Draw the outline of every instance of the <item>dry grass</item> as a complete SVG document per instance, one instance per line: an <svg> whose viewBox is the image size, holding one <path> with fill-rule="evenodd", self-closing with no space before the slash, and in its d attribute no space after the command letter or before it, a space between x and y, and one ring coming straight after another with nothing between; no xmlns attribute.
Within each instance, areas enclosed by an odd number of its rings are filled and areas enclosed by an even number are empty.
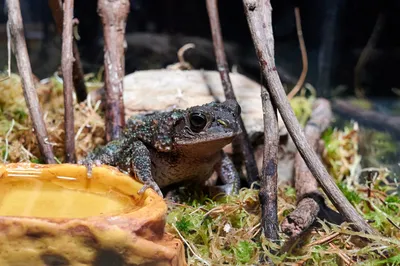
<svg viewBox="0 0 400 266"><path fill-rule="evenodd" d="M12 75L11 78L0 83L0 147L1 157L3 161L13 162L22 161L31 161L38 162L40 154L37 145L37 141L32 131L32 126L22 93L22 89L20 79L17 75ZM55 155L62 163L64 156L64 129L62 85L57 78L52 77L44 84L37 83L37 89L43 113L49 134L49 141L53 144ZM99 103L92 105L85 102L81 104L75 104L74 108L75 112L75 124L77 156L80 158L84 156L96 146L104 143L104 121L99 112ZM14 119L14 125L6 140L6 134L10 129ZM5 159L6 146L8 150L8 155ZM7 139L8 147L5 145Z"/></svg>

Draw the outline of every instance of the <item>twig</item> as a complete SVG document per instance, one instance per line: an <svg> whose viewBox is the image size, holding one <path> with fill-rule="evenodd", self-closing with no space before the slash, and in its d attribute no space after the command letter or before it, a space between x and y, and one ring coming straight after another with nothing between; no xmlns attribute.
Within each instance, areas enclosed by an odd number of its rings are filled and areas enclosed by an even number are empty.
<svg viewBox="0 0 400 266"><path fill-rule="evenodd" d="M315 242L318 244L313 243L313 247L315 245L320 245L325 243L329 243L328 244L332 249L337 251L337 255L342 259L346 266L347 265L353 265L355 262L347 255L340 250L337 246L332 243L332 240L337 237L340 233L338 232L336 232L327 237L325 237ZM318 232L319 235L322 236L321 232Z"/></svg>
<svg viewBox="0 0 400 266"><path fill-rule="evenodd" d="M361 72L362 70L365 66L371 54L371 53L376 46L379 39L381 35L382 30L384 27L386 23L386 17L384 13L380 12L375 25L373 29L372 33L366 45L361 53L356 65L354 72L354 88L358 96L363 96L364 93L361 82Z"/></svg>
<svg viewBox="0 0 400 266"><path fill-rule="evenodd" d="M178 70L188 70L192 69L192 67L190 63L185 61L184 54L187 50L196 48L195 47L195 44L191 43L187 43L180 48L177 53L178 60L179 62L172 64L167 66L167 69Z"/></svg>
<svg viewBox="0 0 400 266"><path fill-rule="evenodd" d="M400 230L400 226L396 224L388 217L385 218L397 229Z"/></svg>
<svg viewBox="0 0 400 266"><path fill-rule="evenodd" d="M329 245L333 250L337 250L337 252L336 254L342 259L346 266L350 266L356 263L346 254L335 245L333 243L329 243Z"/></svg>
<svg viewBox="0 0 400 266"><path fill-rule="evenodd" d="M338 232L334 232L336 233L333 233L318 240L311 243L307 245L306 246L306 247L310 247L318 245L320 245L328 243L332 241L338 236L341 234Z"/></svg>
<svg viewBox="0 0 400 266"><path fill-rule="evenodd" d="M278 240L278 227L277 204L277 181L278 175L277 171L279 142L279 132L277 116L277 110L273 106L268 92L266 88L262 87L261 92L261 96L263 108L264 128L264 140L263 163L261 179L260 185L261 183L260 194L259 192L262 214L262 225L266 238L274 241Z"/></svg>
<svg viewBox="0 0 400 266"><path fill-rule="evenodd" d="M66 162L71 163L76 163L74 129L74 121L73 98L73 79L72 75L73 55L72 47L73 41L72 35L73 25L72 21L73 17L74 0L65 0L64 3L63 13L64 17L63 25L62 42L62 66L64 94L64 110L65 146L65 150Z"/></svg>
<svg viewBox="0 0 400 266"><path fill-rule="evenodd" d="M289 100L293 98L303 86L307 74L308 68L308 61L306 48L303 36L301 22L300 12L299 7L295 7L295 16L297 33L301 52L303 67L301 74L295 86L290 92L287 96Z"/></svg>
<svg viewBox="0 0 400 266"><path fill-rule="evenodd" d="M87 97L87 92L84 77L82 65L81 63L79 51L75 40L73 40L73 55L74 59L73 64L73 81L77 99L78 103L79 102L85 101ZM47 0L50 7L54 21L55 21L57 29L60 35L63 33L63 12L62 7L61 0Z"/></svg>
<svg viewBox="0 0 400 266"><path fill-rule="evenodd" d="M319 214L321 219L325 218L334 223L340 224L343 220L340 215L326 206L323 195L319 191L317 182L298 151L295 158L295 185L298 203L296 209L283 220L281 227L283 232L293 238L298 237L313 224ZM329 101L321 98L316 100L313 106L313 110L309 120L305 127L305 135L309 143L316 152L318 146L318 142L322 133L326 130L330 123L332 118L332 113Z"/></svg>
<svg viewBox="0 0 400 266"><path fill-rule="evenodd" d="M272 29L271 12L271 5L269 0L243 0L246 14L253 40L262 70L268 85L269 92L280 113L287 128L296 146L313 175L317 178L324 191L335 206L344 216L346 220L353 223L355 228L358 230L372 234L376 233L357 212L354 208L344 196L328 173L316 154L308 143L300 126L288 101L283 87L277 73L274 58L274 42Z"/></svg>
<svg viewBox="0 0 400 266"><path fill-rule="evenodd" d="M6 27L7 29L7 52L8 66L8 70L7 72L9 78L11 75L11 39L10 26L8 22L7 23Z"/></svg>
<svg viewBox="0 0 400 266"><path fill-rule="evenodd" d="M5 139L5 151L4 156L3 163L6 163L7 161L8 156L9 152L9 141L8 139L13 129L15 124L15 120L13 119L12 119L10 127L6 134Z"/></svg>
<svg viewBox="0 0 400 266"><path fill-rule="evenodd" d="M32 72L27 49L24 35L23 24L21 13L19 0L7 0L8 14L8 22L10 29L13 47L13 51L15 55L20 76L21 76L25 100L32 120L34 130L37 138L40 151L46 163L55 163L54 156L51 144L47 141L49 140L47 130L43 119L41 110L33 79Z"/></svg>
<svg viewBox="0 0 400 266"><path fill-rule="evenodd" d="M217 0L207 0L207 9L210 22L215 56L218 70L220 74L226 100L227 99L237 100L236 98L229 75L229 69L224 48L218 12ZM238 154L241 152L237 149L240 147L242 151L246 168L247 178L248 184L250 185L259 180L258 170L250 140L241 117L240 116L239 123L243 133L242 133L240 137L235 139L232 144L234 154Z"/></svg>
<svg viewBox="0 0 400 266"><path fill-rule="evenodd" d="M184 54L186 51L190 49L194 49L195 48L195 44L191 43L188 43L184 45L178 50L177 55L178 59L180 64L184 65L186 64L190 64L186 62L184 58Z"/></svg>
<svg viewBox="0 0 400 266"><path fill-rule="evenodd" d="M123 99L123 79L125 70L124 63L124 46L123 48L126 20L129 12L130 0L98 0L98 13L101 18L103 26L104 38L105 45L104 52L105 85L106 91L106 140L109 141L119 137L125 124L125 119Z"/></svg>

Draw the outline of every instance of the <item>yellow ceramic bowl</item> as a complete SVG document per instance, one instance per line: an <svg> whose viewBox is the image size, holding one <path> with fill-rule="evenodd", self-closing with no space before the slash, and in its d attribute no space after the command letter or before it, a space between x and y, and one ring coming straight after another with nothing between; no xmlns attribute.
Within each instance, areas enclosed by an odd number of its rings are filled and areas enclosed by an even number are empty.
<svg viewBox="0 0 400 266"><path fill-rule="evenodd" d="M50 266L62 265L186 265L183 246L181 241L164 232L167 207L163 199L150 188L139 196L138 192L143 185L112 167L104 166L94 167L91 178L87 177L86 167L72 164L51 165L27 164L20 163L0 165L0 265L36 265Z"/></svg>

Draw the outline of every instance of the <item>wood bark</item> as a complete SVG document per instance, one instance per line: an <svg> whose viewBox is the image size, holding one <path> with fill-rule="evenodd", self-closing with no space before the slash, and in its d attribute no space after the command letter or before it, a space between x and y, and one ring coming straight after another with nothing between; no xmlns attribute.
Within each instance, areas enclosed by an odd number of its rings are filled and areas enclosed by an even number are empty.
<svg viewBox="0 0 400 266"><path fill-rule="evenodd" d="M215 56L216 58L217 68L220 74L226 100L227 99L237 100L236 98L229 75L229 69L226 57L222 36L218 12L217 0L206 0L212 35ZM239 122L242 132L241 136L235 139L232 144L234 155L240 153L240 148L242 151L246 169L248 184L251 185L259 180L258 170L255 159L254 154L250 140L242 119L240 116Z"/></svg>
<svg viewBox="0 0 400 266"><path fill-rule="evenodd" d="M77 101L80 102L85 101L87 97L87 91L86 86L84 80L84 75L82 65L78 48L77 44L75 40L73 40L73 55L74 59L73 64L73 80ZM61 0L47 0L50 7L54 21L55 21L57 30L61 36L63 32L63 11L62 7Z"/></svg>
<svg viewBox="0 0 400 266"><path fill-rule="evenodd" d="M277 186L278 174L277 170L278 164L279 134L277 112L272 103L268 92L266 88L262 87L261 92L261 96L263 108L264 126L264 140L263 163L261 179L260 183L261 187L259 192L262 214L262 226L266 238L275 241L279 239L278 232L277 199Z"/></svg>
<svg viewBox="0 0 400 266"><path fill-rule="evenodd" d="M74 87L73 80L73 70L72 68L74 59L73 56L73 20L72 22L73 16L74 0L65 0L64 3L63 13L64 17L63 22L62 45L62 63L63 83L64 91L63 89L64 99L64 118L65 140L65 159L67 163L76 163L75 146L74 117L73 100L73 91Z"/></svg>
<svg viewBox="0 0 400 266"><path fill-rule="evenodd" d="M298 237L313 224L319 213L322 219L325 214L333 214L335 212L327 207L324 201L324 196L318 189L318 183L308 168L305 162L298 151L295 158L295 186L298 204L295 210L285 218L281 225L282 231L293 238ZM320 98L316 100L313 106L313 110L310 118L305 127L305 135L311 147L317 152L317 149L321 134L327 129L332 119L332 113L330 104L328 100ZM341 223L343 219L340 219L340 215L336 213L333 217L326 217L330 222Z"/></svg>
<svg viewBox="0 0 400 266"><path fill-rule="evenodd" d="M55 163L55 161L52 146L49 141L48 133L46 128L34 83L31 66L25 40L23 25L19 0L7 0L6 2L8 10L8 24L10 29L13 51L15 55L19 72L21 77L24 97L32 120L33 127L38 143L41 154L43 156L46 163Z"/></svg>
<svg viewBox="0 0 400 266"><path fill-rule="evenodd" d="M267 82L269 92L281 115L291 137L311 172L317 179L324 191L335 206L348 222L351 222L356 230L373 234L377 234L354 208L341 192L323 165L321 161L308 143L305 137L302 129L290 105L279 77L276 69L274 57L274 41L272 29L271 13L272 8L269 0L243 0L246 15L256 51L264 77Z"/></svg>
<svg viewBox="0 0 400 266"><path fill-rule="evenodd" d="M100 16L103 24L104 40L105 45L104 50L105 87L106 89L106 139L108 142L121 136L122 129L125 125L123 95L123 79L125 72L124 61L124 39L126 22L129 11L130 4L129 0L98 0L98 13Z"/></svg>

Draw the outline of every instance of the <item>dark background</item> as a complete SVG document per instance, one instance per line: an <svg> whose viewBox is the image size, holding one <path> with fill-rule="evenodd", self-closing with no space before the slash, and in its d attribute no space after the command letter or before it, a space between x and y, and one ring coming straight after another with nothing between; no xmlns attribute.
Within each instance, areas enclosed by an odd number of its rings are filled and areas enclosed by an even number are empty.
<svg viewBox="0 0 400 266"><path fill-rule="evenodd" d="M392 89L400 87L399 67L400 63L400 1L353 0L306 0L302 1L272 0L276 56L276 62L282 80L289 85L295 83L300 75L302 65L295 25L294 4L300 6L304 38L308 54L309 68L307 79L317 90L320 96L354 95L354 70L361 53L372 35L378 16L382 16L375 44L372 48L359 75L360 85L364 90L366 96L377 97L396 97ZM187 51L186 58L195 68L215 69L209 23L204 0L131 0L131 8L127 25L126 74L140 69L161 68L177 61L176 52L184 43L195 42L196 49ZM45 0L20 0L24 21L27 40L34 72L40 79L53 74L60 64L61 42L55 31L50 11ZM230 65L235 67L242 73L258 81L260 75L257 61L244 14L241 0L219 0L219 9L223 35ZM97 11L97 0L77 0L75 4L75 16L79 21L79 30L80 40L78 41L85 72L98 71L103 64L102 27ZM5 25L7 17L3 0L0 3L2 11L0 15L1 33L1 48L0 65L5 66L7 61Z"/></svg>

